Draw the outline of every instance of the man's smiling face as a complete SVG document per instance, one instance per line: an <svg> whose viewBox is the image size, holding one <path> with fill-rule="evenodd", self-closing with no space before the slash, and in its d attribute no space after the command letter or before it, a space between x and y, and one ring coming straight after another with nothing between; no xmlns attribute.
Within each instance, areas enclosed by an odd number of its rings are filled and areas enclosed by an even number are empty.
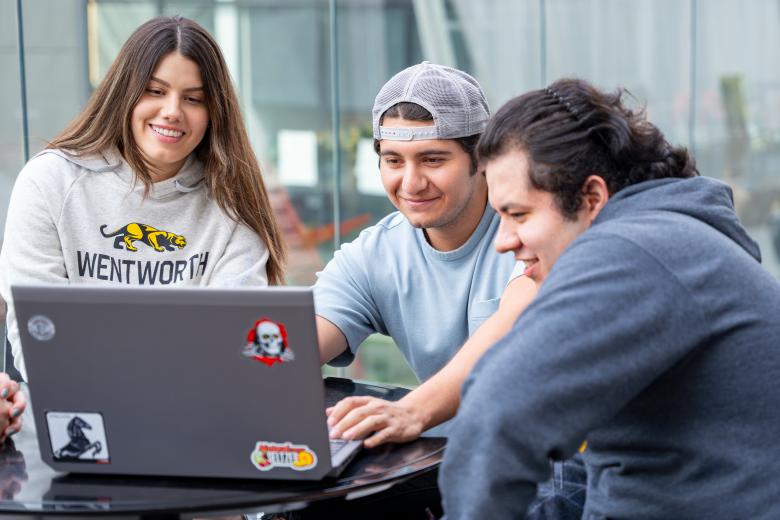
<svg viewBox="0 0 780 520"><path fill-rule="evenodd" d="M382 140L379 145L380 171L384 188L391 202L409 221L413 226L426 229L432 241L437 234L465 229L467 237L483 214L485 202L484 193L486 189L483 176L472 173L471 156L453 139L431 139L406 141ZM433 122L411 121L392 117L384 119L383 125L396 128L428 126Z"/></svg>
<svg viewBox="0 0 780 520"><path fill-rule="evenodd" d="M539 284L546 278L556 261L573 240L590 226L591 218L585 203L573 219L565 217L556 204L553 193L532 188L529 177L529 163L526 153L514 147L507 152L487 161L486 166L489 199L491 204L501 217L501 223L495 239L495 246L498 252L513 252L516 259L525 262L525 274Z"/></svg>

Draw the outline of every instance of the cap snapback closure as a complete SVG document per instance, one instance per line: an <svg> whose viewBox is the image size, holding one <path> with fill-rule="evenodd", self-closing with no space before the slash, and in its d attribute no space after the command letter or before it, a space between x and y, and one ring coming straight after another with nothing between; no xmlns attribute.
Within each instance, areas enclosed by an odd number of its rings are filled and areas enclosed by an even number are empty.
<svg viewBox="0 0 780 520"><path fill-rule="evenodd" d="M406 127L400 128L379 126L380 139L403 141L422 140L438 139L438 128L435 126L413 127Z"/></svg>

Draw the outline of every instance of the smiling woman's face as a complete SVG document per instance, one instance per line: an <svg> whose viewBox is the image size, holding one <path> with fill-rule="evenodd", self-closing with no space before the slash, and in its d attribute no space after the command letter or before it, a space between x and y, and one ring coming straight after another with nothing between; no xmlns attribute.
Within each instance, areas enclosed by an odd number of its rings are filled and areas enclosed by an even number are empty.
<svg viewBox="0 0 780 520"><path fill-rule="evenodd" d="M200 70L196 63L177 52L171 52L160 59L144 92L133 110L131 118L131 127L134 140L141 152L152 176L152 181L157 182L172 177L177 173L188 156L202 140L208 127L209 117L205 102L205 95Z"/></svg>

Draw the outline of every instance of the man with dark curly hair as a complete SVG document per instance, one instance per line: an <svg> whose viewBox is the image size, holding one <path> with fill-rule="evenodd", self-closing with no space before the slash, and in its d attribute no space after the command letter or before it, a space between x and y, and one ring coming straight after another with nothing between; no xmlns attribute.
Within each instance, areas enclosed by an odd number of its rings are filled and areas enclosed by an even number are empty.
<svg viewBox="0 0 780 520"><path fill-rule="evenodd" d="M780 416L780 283L760 266L760 252L735 215L729 186L699 175L686 150L671 146L642 113L625 107L621 92L607 94L579 80L562 80L509 101L490 121L477 149L485 162L490 202L502 218L495 245L499 251L512 251L525 265L525 275L542 285L537 296L508 334L483 356L464 385L462 400L439 475L447 518L520 518L534 497L536 484L550 477L549 458L570 458L586 438L587 496L583 518L780 518L779 485L780 453L776 437Z"/></svg>

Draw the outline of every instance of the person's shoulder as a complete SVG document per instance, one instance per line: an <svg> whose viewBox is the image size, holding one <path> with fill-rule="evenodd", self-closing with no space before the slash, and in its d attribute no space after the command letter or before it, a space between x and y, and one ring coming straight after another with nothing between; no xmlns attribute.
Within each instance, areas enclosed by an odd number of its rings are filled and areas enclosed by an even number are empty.
<svg viewBox="0 0 780 520"><path fill-rule="evenodd" d="M395 238L402 234L413 232L414 228L409 224L407 219L398 211L388 214L373 225L362 230L359 235L357 242L366 243L385 243L388 239Z"/></svg>
<svg viewBox="0 0 780 520"><path fill-rule="evenodd" d="M68 184L88 171L81 163L85 160L92 160L93 156L84 157L74 160L75 156L59 149L47 149L42 151L29 160L20 173L19 178L33 183L42 187L53 183L57 185Z"/></svg>
<svg viewBox="0 0 780 520"><path fill-rule="evenodd" d="M26 163L20 174L33 175L43 175L52 171L60 170L61 168L69 163L63 151L55 149L45 149L34 156Z"/></svg>
<svg viewBox="0 0 780 520"><path fill-rule="evenodd" d="M402 230L404 225L409 228L411 228L406 218L400 212L396 211L387 215L381 219L374 225L366 229L366 231L372 229L377 233L385 233L394 230L398 231Z"/></svg>
<svg viewBox="0 0 780 520"><path fill-rule="evenodd" d="M602 248L602 254L610 254L611 249L625 247L628 243L632 246L626 250L638 252L643 251L655 256L665 251L661 256L665 256L677 250L693 235L700 235L701 227L704 223L691 214L661 209L645 209L641 211L632 212L602 221L588 229L582 236L582 242L595 249Z"/></svg>
<svg viewBox="0 0 780 520"><path fill-rule="evenodd" d="M395 256L399 250L404 249L404 243L414 240L414 229L408 222L404 216L398 212L393 212L381 219L376 223L363 229L353 241L342 244L337 257L344 255L351 258L357 257L372 258L387 258Z"/></svg>

